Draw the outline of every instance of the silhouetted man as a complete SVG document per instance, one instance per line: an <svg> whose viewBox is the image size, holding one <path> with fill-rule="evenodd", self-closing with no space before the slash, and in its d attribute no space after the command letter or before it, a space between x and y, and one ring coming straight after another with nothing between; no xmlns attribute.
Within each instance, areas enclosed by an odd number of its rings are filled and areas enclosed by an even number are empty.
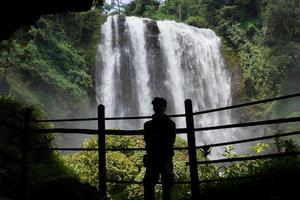
<svg viewBox="0 0 300 200"><path fill-rule="evenodd" d="M154 190L155 186L159 179L159 175L161 175L162 182L163 186L163 200L171 200L171 190L174 184L174 180L173 165L172 159L174 154L173 145L175 141L176 133L176 126L174 122L166 115L164 113L166 109L167 103L165 99L156 97L152 102L153 106L154 113L152 120L148 121L144 124L144 136L146 152L147 153L144 157L143 161L146 168L146 173L143 181L144 187L144 200L154 200Z"/></svg>

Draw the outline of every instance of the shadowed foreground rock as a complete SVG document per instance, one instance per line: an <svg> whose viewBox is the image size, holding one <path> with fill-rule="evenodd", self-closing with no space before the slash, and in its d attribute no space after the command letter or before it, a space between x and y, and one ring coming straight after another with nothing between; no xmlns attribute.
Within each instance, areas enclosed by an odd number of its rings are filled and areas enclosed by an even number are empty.
<svg viewBox="0 0 300 200"><path fill-rule="evenodd" d="M82 200L99 200L98 193L95 187L92 186L88 184L84 184L75 179L67 178L59 178L52 180L42 184L29 193L29 194L26 199L27 200L50 200L61 199Z"/></svg>
<svg viewBox="0 0 300 200"><path fill-rule="evenodd" d="M205 193L201 195L201 200L219 200L223 199L238 200L299 200L299 187L300 171L288 171L281 174L263 177L259 177L252 179L245 180L241 179L243 182L235 181L228 182L221 185L217 185L210 190Z"/></svg>

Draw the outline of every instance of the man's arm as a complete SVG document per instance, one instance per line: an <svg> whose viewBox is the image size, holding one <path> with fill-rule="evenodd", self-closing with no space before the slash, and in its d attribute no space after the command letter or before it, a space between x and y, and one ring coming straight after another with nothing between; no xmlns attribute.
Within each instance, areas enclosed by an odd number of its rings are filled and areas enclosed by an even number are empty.
<svg viewBox="0 0 300 200"><path fill-rule="evenodd" d="M150 144L149 146L150 141L149 126L149 122L145 122L144 125L144 138L146 153L149 154L150 148Z"/></svg>
<svg viewBox="0 0 300 200"><path fill-rule="evenodd" d="M176 137L176 124L171 120L170 119L168 126L168 132L166 140L167 144L166 142L166 150L167 156L173 156L174 154L174 145Z"/></svg>
<svg viewBox="0 0 300 200"><path fill-rule="evenodd" d="M174 144L175 143L176 135L176 126L175 122L171 121L172 122L171 125L171 131L170 129L172 137L171 139L171 143Z"/></svg>

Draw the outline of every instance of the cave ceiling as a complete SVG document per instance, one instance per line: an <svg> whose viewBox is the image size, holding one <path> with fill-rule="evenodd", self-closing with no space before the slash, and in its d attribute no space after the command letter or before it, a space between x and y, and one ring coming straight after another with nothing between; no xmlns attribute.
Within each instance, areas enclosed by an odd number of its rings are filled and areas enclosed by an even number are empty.
<svg viewBox="0 0 300 200"><path fill-rule="evenodd" d="M0 41L6 40L17 30L22 27L34 24L40 17L42 15L60 13L71 11L78 12L86 11L91 9L94 0L1 0L0 5Z"/></svg>

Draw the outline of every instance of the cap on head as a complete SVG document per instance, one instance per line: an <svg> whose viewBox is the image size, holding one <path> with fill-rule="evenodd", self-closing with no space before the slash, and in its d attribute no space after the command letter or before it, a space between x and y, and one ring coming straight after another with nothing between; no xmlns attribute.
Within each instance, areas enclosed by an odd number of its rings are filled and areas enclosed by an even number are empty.
<svg viewBox="0 0 300 200"><path fill-rule="evenodd" d="M156 105L160 103L163 103L166 108L167 104L167 101L163 98L159 97L155 97L152 102L153 105Z"/></svg>

